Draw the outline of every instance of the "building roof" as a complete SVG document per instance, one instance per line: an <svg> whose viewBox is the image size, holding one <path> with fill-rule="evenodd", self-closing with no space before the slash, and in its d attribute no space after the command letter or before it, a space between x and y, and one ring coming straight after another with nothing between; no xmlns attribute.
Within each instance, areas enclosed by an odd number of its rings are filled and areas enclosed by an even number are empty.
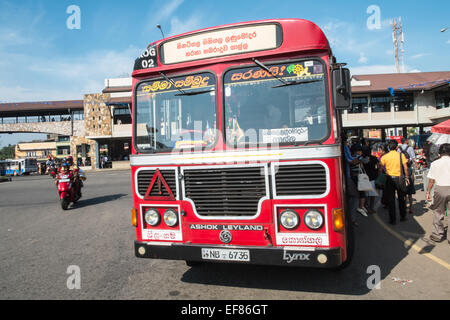
<svg viewBox="0 0 450 320"><path fill-rule="evenodd" d="M21 151L41 150L46 149L56 149L56 142L54 141L32 141L30 142L20 142L15 146Z"/></svg>
<svg viewBox="0 0 450 320"><path fill-rule="evenodd" d="M131 76L126 78L105 79L105 87L101 92L105 94L109 93L110 95L108 100L106 103L109 105L132 104L132 99L131 95L132 91L132 80Z"/></svg>
<svg viewBox="0 0 450 320"><path fill-rule="evenodd" d="M445 86L450 84L450 71L443 71L441 72L404 73L384 74L362 75L354 75L352 78L352 93L388 92L393 90L396 92L400 92L430 90Z"/></svg>
<svg viewBox="0 0 450 320"><path fill-rule="evenodd" d="M110 93L127 92L131 92L132 90L132 86L119 86L117 87L105 87L102 92L105 93Z"/></svg>
<svg viewBox="0 0 450 320"><path fill-rule="evenodd" d="M132 97L130 96L126 97L122 97L110 98L107 103L108 105L123 104L131 104L132 102Z"/></svg>
<svg viewBox="0 0 450 320"><path fill-rule="evenodd" d="M83 100L72 100L68 101L47 101L33 102L11 103L0 103L0 114L4 112L18 112L41 111L50 111L65 110L69 109L74 110L82 110L84 107Z"/></svg>

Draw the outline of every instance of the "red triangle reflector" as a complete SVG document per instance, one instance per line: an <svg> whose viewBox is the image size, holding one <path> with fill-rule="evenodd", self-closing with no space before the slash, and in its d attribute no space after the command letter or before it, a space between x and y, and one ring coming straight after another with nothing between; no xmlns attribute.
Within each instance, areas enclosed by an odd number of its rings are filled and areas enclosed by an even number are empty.
<svg viewBox="0 0 450 320"><path fill-rule="evenodd" d="M157 201L172 201L176 200L174 195L159 169L156 169L155 173L148 188L144 197L144 200ZM158 182L158 196L151 196L150 194L156 182ZM169 195L170 196L163 196L163 191L162 187L164 187Z"/></svg>

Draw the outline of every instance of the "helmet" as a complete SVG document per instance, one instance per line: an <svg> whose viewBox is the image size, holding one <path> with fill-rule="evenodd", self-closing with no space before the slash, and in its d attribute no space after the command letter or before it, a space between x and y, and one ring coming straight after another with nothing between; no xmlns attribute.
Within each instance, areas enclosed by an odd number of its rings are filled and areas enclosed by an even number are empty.
<svg viewBox="0 0 450 320"><path fill-rule="evenodd" d="M71 166L71 164L67 162L64 162L62 165L62 167L70 168Z"/></svg>
<svg viewBox="0 0 450 320"><path fill-rule="evenodd" d="M71 156L67 156L64 160L64 162L69 164L70 167L73 163L73 157Z"/></svg>

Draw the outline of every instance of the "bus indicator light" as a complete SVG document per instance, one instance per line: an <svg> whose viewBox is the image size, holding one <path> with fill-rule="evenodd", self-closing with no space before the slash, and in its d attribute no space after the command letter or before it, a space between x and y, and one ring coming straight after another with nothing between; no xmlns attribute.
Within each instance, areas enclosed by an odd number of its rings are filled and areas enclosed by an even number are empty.
<svg viewBox="0 0 450 320"><path fill-rule="evenodd" d="M333 230L337 232L342 232L344 229L344 210L341 208L336 208L338 209L333 209Z"/></svg>
<svg viewBox="0 0 450 320"><path fill-rule="evenodd" d="M134 207L131 211L132 221L132 225L135 227L137 227L137 211Z"/></svg>

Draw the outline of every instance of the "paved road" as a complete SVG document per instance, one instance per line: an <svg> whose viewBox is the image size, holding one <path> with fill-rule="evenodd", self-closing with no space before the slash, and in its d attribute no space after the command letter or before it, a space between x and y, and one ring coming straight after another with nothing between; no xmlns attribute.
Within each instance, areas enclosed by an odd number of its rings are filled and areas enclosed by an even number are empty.
<svg viewBox="0 0 450 320"><path fill-rule="evenodd" d="M282 268L261 266L209 265L193 268L188 267L181 261L135 259L133 249L134 231L130 223L130 208L132 204L130 174L127 170L90 173L84 191L84 196L75 209L64 212L59 207L56 191L49 177L32 176L15 178L12 182L0 183L0 299L223 299L227 300L260 299L448 299L450 295L450 247L447 243L433 244L420 240L425 234L429 235L431 224L431 215L418 200L415 205L415 216L391 229L383 224L387 219L387 213L380 208L378 216L358 217L360 225L355 232L358 240L354 261L346 270L339 272L321 270ZM68 290L67 281L72 274L67 274L68 266L79 266L81 274L81 289ZM381 272L380 289L369 289L366 282L371 274L366 271L370 265L379 265ZM423 193L417 193L417 199L423 198ZM399 279L413 281L401 283Z"/></svg>

